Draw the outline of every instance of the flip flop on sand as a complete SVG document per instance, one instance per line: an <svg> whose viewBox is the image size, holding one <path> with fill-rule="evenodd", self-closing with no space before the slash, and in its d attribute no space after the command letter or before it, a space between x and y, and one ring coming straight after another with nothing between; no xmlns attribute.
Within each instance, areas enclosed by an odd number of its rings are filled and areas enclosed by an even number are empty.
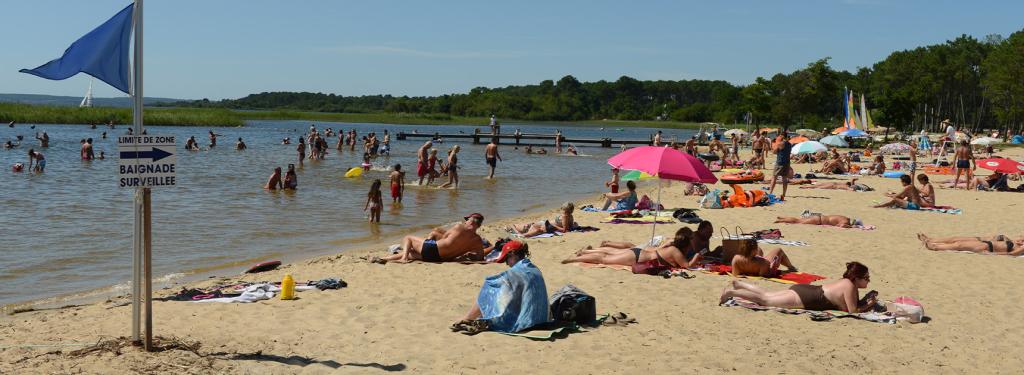
<svg viewBox="0 0 1024 375"><path fill-rule="evenodd" d="M459 332L468 335L474 335L486 331L490 330L489 322L482 320L473 320L471 321L463 320L452 325L450 328L453 332Z"/></svg>

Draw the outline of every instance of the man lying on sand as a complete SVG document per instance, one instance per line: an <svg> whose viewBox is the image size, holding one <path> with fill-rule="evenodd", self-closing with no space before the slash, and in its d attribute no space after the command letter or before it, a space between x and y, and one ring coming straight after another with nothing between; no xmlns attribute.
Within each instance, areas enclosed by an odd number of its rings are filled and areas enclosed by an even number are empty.
<svg viewBox="0 0 1024 375"><path fill-rule="evenodd" d="M840 215L810 214L804 217L778 217L774 223L801 224L832 226L843 228L850 228L864 225L863 222L859 220Z"/></svg>
<svg viewBox="0 0 1024 375"><path fill-rule="evenodd" d="M481 252L483 248L483 243L481 238L476 232L482 224L484 217L477 212L465 217L465 222L456 224L441 233L436 229L431 234L430 238L423 238L412 236L406 236L402 243L402 251L381 260L385 261L409 262L415 260L421 260L427 262L441 262L450 260L471 252Z"/></svg>
<svg viewBox="0 0 1024 375"><path fill-rule="evenodd" d="M503 246L497 261L503 262L510 268L500 274L487 277L472 307L462 319L450 328L454 331L464 331L469 334L473 334L488 330L504 332L518 332L549 321L549 308L546 287L541 271L529 260L529 252L527 244L513 239Z"/></svg>
<svg viewBox="0 0 1024 375"><path fill-rule="evenodd" d="M968 251L982 254L997 255L1009 255L1013 256L1024 255L1024 235L1014 240L1005 235L997 235L986 237L961 237L931 238L919 232L918 237L927 249L935 251Z"/></svg>
<svg viewBox="0 0 1024 375"><path fill-rule="evenodd" d="M820 311L837 310L854 313L869 311L876 303L874 293L868 293L864 301L860 301L858 289L866 288L870 281L869 268L858 262L850 262L841 280L822 285L799 284L791 286L788 290L769 291L755 285L737 280L732 281L722 292L720 300L721 305L736 296L763 306L812 310Z"/></svg>
<svg viewBox="0 0 1024 375"><path fill-rule="evenodd" d="M698 265L702 257L699 253L688 260L685 253L691 248L695 234L689 227L682 227L677 231L673 241L657 246L641 248L630 242L621 242L603 241L600 247L596 248L589 246L576 252L575 255L563 260L562 263L584 263L631 266L638 263L656 260L662 265L674 268L685 268Z"/></svg>

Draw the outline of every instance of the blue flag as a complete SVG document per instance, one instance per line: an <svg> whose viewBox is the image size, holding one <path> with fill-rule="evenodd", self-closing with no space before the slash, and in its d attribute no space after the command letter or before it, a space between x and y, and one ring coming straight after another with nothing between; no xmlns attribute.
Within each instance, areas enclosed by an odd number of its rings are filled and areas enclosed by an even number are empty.
<svg viewBox="0 0 1024 375"><path fill-rule="evenodd" d="M84 72L111 85L115 88L129 94L129 73L130 69L129 60L130 37L132 28L132 17L134 4L130 4L110 19L73 43L67 48L62 57L56 59L34 69L21 69L20 72L31 74L44 78L54 80L62 80L73 76L80 72Z"/></svg>

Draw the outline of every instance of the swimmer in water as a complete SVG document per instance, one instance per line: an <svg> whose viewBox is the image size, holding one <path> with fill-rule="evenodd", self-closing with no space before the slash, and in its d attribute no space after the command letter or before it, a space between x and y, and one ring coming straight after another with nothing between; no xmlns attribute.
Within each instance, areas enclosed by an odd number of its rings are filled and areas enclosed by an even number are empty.
<svg viewBox="0 0 1024 375"><path fill-rule="evenodd" d="M276 167L273 172L264 188L270 190L275 190L283 188L282 177L282 171L280 167Z"/></svg>
<svg viewBox="0 0 1024 375"><path fill-rule="evenodd" d="M401 203L404 190L404 179L405 173L401 169L401 164L395 164L394 169L390 174L390 186L391 196L393 200L393 203Z"/></svg>

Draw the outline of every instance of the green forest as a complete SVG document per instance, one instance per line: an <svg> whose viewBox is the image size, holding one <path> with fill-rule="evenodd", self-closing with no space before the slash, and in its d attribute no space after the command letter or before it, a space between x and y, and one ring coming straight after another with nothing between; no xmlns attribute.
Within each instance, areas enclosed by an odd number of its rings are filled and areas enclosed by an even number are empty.
<svg viewBox="0 0 1024 375"><path fill-rule="evenodd" d="M945 118L971 130L990 129L1020 130L1024 112L1024 33L1024 29L1008 36L990 35L981 40L965 34L944 43L895 52L873 65L852 72L831 68L828 56L795 71L758 78L746 86L717 80L643 81L624 76L614 81L581 82L571 75L530 85L495 88L476 87L467 93L427 97L392 96L388 95L356 96L300 92L265 92L238 99L216 101L202 100L162 104L166 106L341 113L368 113L415 114L421 116L485 117L493 114L505 120L556 121L628 120L667 120L683 122L753 123L815 128L839 125L843 116L843 92L845 86L858 95L865 94L874 123L906 130L933 128Z"/></svg>

